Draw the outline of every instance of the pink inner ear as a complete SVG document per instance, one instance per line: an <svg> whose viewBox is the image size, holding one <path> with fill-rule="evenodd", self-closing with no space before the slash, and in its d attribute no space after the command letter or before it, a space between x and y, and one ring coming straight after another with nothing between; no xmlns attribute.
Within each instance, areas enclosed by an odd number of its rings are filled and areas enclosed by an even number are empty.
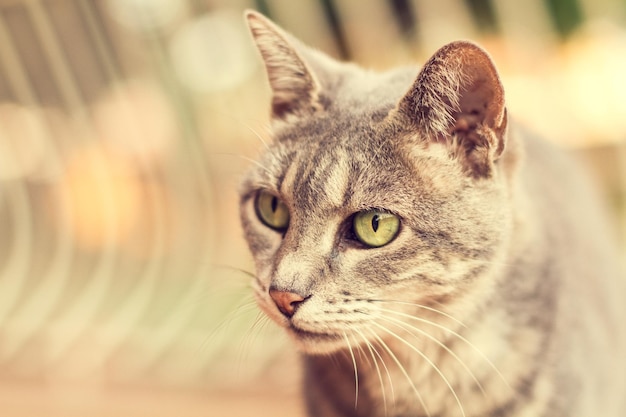
<svg viewBox="0 0 626 417"><path fill-rule="evenodd" d="M478 46L469 42L459 41L446 45L436 52L424 66L411 88L398 104L398 113L400 117L406 119L400 123L411 123L420 130L423 136L433 139L448 135L452 132L459 132L482 127L498 131L502 130L505 112L503 88L501 84L495 67L488 54Z"/></svg>
<svg viewBox="0 0 626 417"><path fill-rule="evenodd" d="M459 112L453 115L455 123L452 127L452 132L465 132L474 129L478 125L483 123L489 126L496 124L495 120L501 112L501 100L494 100L495 93L493 84L485 78L469 81L462 87L466 90L460 94L459 105Z"/></svg>

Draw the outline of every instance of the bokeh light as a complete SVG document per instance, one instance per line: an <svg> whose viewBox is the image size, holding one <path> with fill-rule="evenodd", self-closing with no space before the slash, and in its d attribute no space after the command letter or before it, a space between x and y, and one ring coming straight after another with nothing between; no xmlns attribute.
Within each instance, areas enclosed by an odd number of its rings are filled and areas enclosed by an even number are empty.
<svg viewBox="0 0 626 417"><path fill-rule="evenodd" d="M243 25L241 14L233 11L218 11L198 18L186 24L176 32L170 43L170 53L174 67L181 83L190 89L198 92L207 93L237 87L250 78L257 68L258 64L258 58L253 48L247 31Z"/></svg>

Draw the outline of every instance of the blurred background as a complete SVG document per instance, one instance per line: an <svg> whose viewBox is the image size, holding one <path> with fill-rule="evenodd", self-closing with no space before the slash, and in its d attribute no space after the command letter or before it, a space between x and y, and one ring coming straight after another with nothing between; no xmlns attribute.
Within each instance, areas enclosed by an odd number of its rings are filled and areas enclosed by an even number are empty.
<svg viewBox="0 0 626 417"><path fill-rule="evenodd" d="M237 190L239 178L269 136L269 92L260 63L242 20L244 8L258 9L304 41L336 57L376 69L424 61L443 43L457 39L475 39L491 52L502 74L512 116L550 140L579 154L589 166L613 216L616 233L624 241L626 231L626 0L302 0L0 0L0 416L226 416L299 415L297 361L281 332L259 315L248 289L252 264L238 223Z"/></svg>

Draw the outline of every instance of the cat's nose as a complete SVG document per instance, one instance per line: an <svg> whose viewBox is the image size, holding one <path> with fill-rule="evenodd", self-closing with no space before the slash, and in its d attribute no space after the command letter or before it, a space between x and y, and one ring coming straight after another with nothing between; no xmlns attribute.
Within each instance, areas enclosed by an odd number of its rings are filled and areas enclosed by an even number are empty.
<svg viewBox="0 0 626 417"><path fill-rule="evenodd" d="M304 297L299 294L291 292L277 290L272 288L268 291L270 296L282 314L288 318L291 318L295 313L298 307L305 301L307 297Z"/></svg>

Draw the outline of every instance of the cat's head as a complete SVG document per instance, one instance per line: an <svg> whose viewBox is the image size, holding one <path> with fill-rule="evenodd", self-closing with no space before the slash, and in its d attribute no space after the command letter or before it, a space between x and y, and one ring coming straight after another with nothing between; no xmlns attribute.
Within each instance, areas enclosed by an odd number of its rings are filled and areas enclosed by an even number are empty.
<svg viewBox="0 0 626 417"><path fill-rule="evenodd" d="M455 42L439 49L420 71L404 69L378 74L336 61L305 46L258 13L248 12L245 17L264 62L272 92L272 143L246 177L242 187L241 213L245 234L256 263L255 294L262 310L291 334L302 350L313 354L333 351L355 342L382 338L404 314L420 314L436 321L462 315L481 304L494 286L493 277L510 238L511 219L510 188L514 158L507 156L506 112L503 89L492 61L482 49L468 42Z"/></svg>

